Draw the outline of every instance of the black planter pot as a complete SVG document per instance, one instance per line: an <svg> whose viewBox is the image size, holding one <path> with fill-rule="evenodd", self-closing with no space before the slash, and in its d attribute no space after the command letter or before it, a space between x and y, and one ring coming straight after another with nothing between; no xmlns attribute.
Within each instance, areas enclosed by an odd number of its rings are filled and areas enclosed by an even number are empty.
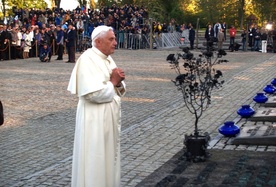
<svg viewBox="0 0 276 187"><path fill-rule="evenodd" d="M186 158L188 161L199 162L205 161L210 155L207 151L208 143L210 139L210 136L207 134L203 135L185 135L184 143L185 147L184 150Z"/></svg>

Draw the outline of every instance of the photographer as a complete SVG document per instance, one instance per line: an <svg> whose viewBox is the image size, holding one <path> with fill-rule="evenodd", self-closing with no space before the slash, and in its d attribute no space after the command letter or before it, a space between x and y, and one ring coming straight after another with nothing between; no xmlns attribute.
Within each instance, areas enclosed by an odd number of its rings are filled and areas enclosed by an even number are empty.
<svg viewBox="0 0 276 187"><path fill-rule="evenodd" d="M43 47L40 49L39 58L41 62L50 62L52 54L51 53L51 49L46 42L41 42L43 43Z"/></svg>

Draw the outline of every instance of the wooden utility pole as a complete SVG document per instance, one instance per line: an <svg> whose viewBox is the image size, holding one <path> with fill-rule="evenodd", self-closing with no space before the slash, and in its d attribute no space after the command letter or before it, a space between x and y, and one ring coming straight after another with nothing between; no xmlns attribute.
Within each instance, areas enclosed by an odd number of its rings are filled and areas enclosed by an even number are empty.
<svg viewBox="0 0 276 187"><path fill-rule="evenodd" d="M154 49L153 48L153 33L152 22L152 18L149 18L150 22L150 50Z"/></svg>
<svg viewBox="0 0 276 187"><path fill-rule="evenodd" d="M198 43L199 35L198 37L199 29L199 18L197 19L196 32L196 49L198 49Z"/></svg>

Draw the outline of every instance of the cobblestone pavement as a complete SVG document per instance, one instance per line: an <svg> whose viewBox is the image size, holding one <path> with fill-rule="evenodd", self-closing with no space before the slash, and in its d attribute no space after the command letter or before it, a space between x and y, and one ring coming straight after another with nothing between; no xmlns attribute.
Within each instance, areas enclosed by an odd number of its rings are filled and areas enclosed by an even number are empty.
<svg viewBox="0 0 276 187"><path fill-rule="evenodd" d="M50 63L40 63L37 58L9 61L0 61L0 98L4 106L5 118L5 124L0 127L0 186L6 187L15 186L70 186L72 150L74 133L75 117L77 98L73 96L66 90L69 78L74 64L66 63L54 60ZM182 149L183 145L184 134L193 133L193 117L183 106L182 97L170 80L175 78L175 74L165 60L168 54L180 52L177 48L170 50L117 50L113 57L118 66L123 68L126 73L127 95L123 98L122 109L122 126L121 141L122 163L122 186L135 186L171 158ZM209 132L213 138L218 136L217 129L226 120L236 119L236 110L243 104L251 103L253 96L275 77L276 67L276 55L270 53L246 52L229 52L226 57L230 62L218 66L223 72L226 83L222 89L213 93L212 105L204 114L200 120L199 126L202 132ZM228 150L243 150L276 152L276 146L232 146L221 141L209 148Z"/></svg>

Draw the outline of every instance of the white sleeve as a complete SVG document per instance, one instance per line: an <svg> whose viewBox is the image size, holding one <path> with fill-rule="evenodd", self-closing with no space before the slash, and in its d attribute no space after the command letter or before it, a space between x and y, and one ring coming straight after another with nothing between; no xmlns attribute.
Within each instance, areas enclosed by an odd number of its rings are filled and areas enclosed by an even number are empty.
<svg viewBox="0 0 276 187"><path fill-rule="evenodd" d="M121 82L121 86L119 87L114 88L117 90L116 92L120 98L121 97L124 96L125 92L126 84L124 82L124 81Z"/></svg>
<svg viewBox="0 0 276 187"><path fill-rule="evenodd" d="M116 93L115 93L113 84L109 81L104 85L104 88L98 91L86 94L85 96L84 94L84 98L90 101L90 102L97 103L105 103L112 102L114 97Z"/></svg>

